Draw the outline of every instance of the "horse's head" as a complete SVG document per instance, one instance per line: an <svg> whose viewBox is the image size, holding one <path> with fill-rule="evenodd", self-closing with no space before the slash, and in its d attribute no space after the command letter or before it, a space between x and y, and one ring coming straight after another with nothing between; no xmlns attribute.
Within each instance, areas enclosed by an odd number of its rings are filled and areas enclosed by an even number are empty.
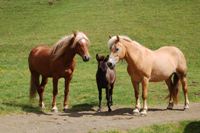
<svg viewBox="0 0 200 133"><path fill-rule="evenodd" d="M89 44L89 40L87 36L82 32L78 32L74 33L74 41L73 45L77 54L79 54L82 58L84 62L89 61L90 57L89 50L88 51Z"/></svg>
<svg viewBox="0 0 200 133"><path fill-rule="evenodd" d="M102 56L99 56L97 53L96 55L96 59L98 62L98 69L99 69L104 72L106 72L107 68L108 68L107 63L109 56L108 54L106 57Z"/></svg>
<svg viewBox="0 0 200 133"><path fill-rule="evenodd" d="M125 56L125 48L122 44L120 40L120 37L118 36L114 36L109 38L111 39L108 41L109 48L110 50L110 54L109 59L107 63L108 65L111 69L115 67L116 64L119 60L124 58Z"/></svg>

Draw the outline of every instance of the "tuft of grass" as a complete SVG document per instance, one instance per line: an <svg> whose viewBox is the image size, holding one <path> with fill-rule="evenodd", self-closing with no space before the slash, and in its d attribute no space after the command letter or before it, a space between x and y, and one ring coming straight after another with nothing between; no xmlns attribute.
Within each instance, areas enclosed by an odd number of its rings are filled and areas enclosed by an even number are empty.
<svg viewBox="0 0 200 133"><path fill-rule="evenodd" d="M81 104L83 105L88 104L94 106L98 104L98 94L95 80L95 76L97 65L95 58L95 53L105 54L109 53L107 45L108 36L122 34L127 35L149 48L156 49L165 45L174 45L180 48L186 56L188 63L189 98L191 102L200 102L199 92L200 64L199 60L200 56L200 48L199 44L200 40L200 25L199 6L200 2L195 0L178 0L174 1L168 0L163 1L157 0L111 0L107 1L103 0L97 1L89 0L85 1L71 0L64 0L54 1L54 4L50 6L46 0L20 0L16 1L10 0L1 0L0 3L0 75L0 114L9 113L17 113L37 111L38 98L31 104L28 97L30 72L29 74L27 58L31 49L37 45L41 44L52 45L63 36L71 33L75 30L85 31L91 41L90 53L93 58L88 63L84 63L78 55L76 58L77 64L72 81L70 85L70 95L69 102L71 107ZM117 79L113 95L114 105L134 106L134 97L133 88L131 84L130 79L126 71L126 63L122 62L117 65ZM167 105L167 101L163 99L169 94L165 83L152 83L149 87L148 102L149 106L156 105ZM45 89L44 100L47 108L46 111L50 111L52 95L52 84L50 78L48 84ZM57 103L60 111L62 108L64 86L63 80L59 81L59 93L57 99ZM183 97L181 93L179 102L183 103ZM102 103L105 105L105 98Z"/></svg>

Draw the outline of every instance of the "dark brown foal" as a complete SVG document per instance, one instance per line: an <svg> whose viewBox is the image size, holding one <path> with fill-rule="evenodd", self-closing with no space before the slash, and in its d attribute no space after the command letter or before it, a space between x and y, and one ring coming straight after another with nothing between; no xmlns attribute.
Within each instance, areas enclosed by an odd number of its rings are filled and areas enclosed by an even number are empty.
<svg viewBox="0 0 200 133"><path fill-rule="evenodd" d="M102 88L105 88L106 92L106 96L108 109L109 113L111 111L112 99L113 89L116 78L115 69L111 69L107 66L107 62L109 57L108 55L106 58L103 56L99 56L97 53L96 55L96 59L98 62L98 68L96 74L96 79L99 95L99 108L98 110L100 113L101 109L102 92Z"/></svg>

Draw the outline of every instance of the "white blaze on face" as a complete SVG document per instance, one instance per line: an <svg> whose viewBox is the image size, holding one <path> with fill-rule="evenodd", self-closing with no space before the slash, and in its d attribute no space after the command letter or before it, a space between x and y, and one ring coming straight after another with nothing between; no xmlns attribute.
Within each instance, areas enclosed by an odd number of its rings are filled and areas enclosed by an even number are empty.
<svg viewBox="0 0 200 133"><path fill-rule="evenodd" d="M84 38L79 41L83 44L87 43L86 42L86 40Z"/></svg>
<svg viewBox="0 0 200 133"><path fill-rule="evenodd" d="M115 57L111 55L110 56L108 62L112 63L112 65L115 65L117 62Z"/></svg>

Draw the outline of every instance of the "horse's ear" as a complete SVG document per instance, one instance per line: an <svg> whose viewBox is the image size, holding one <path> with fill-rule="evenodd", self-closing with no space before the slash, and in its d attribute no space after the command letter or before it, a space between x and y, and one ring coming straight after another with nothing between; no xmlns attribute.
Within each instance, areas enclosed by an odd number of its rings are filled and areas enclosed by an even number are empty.
<svg viewBox="0 0 200 133"><path fill-rule="evenodd" d="M118 35L116 37L116 42L119 42L120 39Z"/></svg>
<svg viewBox="0 0 200 133"><path fill-rule="evenodd" d="M99 61L99 56L100 55L96 54L96 60Z"/></svg>
<svg viewBox="0 0 200 133"><path fill-rule="evenodd" d="M73 37L75 38L77 34L77 32L75 30L73 33L74 36Z"/></svg>
<svg viewBox="0 0 200 133"><path fill-rule="evenodd" d="M78 33L74 32L73 33L72 37L70 41L70 45L72 45L73 44L77 34Z"/></svg>
<svg viewBox="0 0 200 133"><path fill-rule="evenodd" d="M108 61L109 57L109 56L108 54L104 60L106 63Z"/></svg>
<svg viewBox="0 0 200 133"><path fill-rule="evenodd" d="M111 37L113 36L109 35L109 39L113 38Z"/></svg>

